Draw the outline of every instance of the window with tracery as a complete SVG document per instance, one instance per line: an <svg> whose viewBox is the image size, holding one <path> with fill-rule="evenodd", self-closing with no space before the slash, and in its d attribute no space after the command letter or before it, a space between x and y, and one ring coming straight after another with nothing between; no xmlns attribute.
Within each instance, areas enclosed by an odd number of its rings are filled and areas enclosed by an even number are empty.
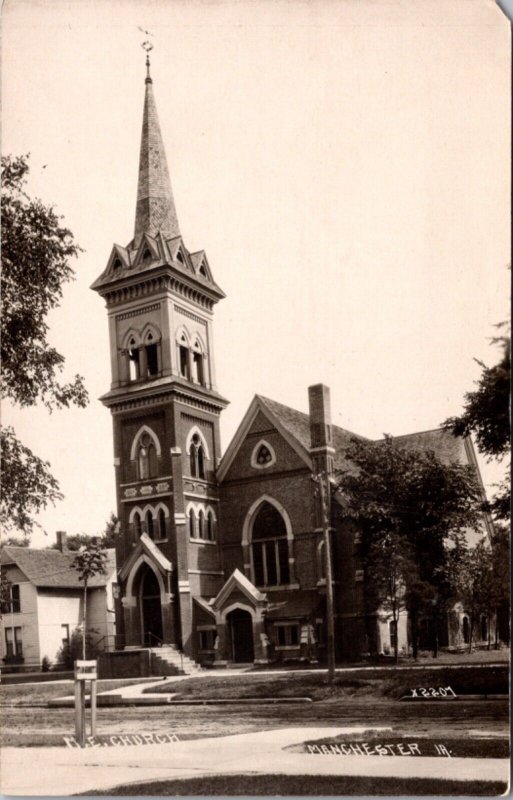
<svg viewBox="0 0 513 800"><path fill-rule="evenodd" d="M253 522L251 541L254 576L254 581L257 586L271 586L288 584L290 579L287 531L284 519L278 510L270 503L264 502L260 508Z"/></svg>
<svg viewBox="0 0 513 800"><path fill-rule="evenodd" d="M190 470L191 476L203 479L205 478L205 455L203 446L199 435L194 433L189 450Z"/></svg>
<svg viewBox="0 0 513 800"><path fill-rule="evenodd" d="M137 451L137 458L138 480L144 480L157 476L158 472L157 452L154 441L148 433L143 433L139 439Z"/></svg>
<svg viewBox="0 0 513 800"><path fill-rule="evenodd" d="M276 456L272 447L266 441L260 441L255 446L252 452L251 459L251 466L258 469L264 469L270 466L276 462Z"/></svg>

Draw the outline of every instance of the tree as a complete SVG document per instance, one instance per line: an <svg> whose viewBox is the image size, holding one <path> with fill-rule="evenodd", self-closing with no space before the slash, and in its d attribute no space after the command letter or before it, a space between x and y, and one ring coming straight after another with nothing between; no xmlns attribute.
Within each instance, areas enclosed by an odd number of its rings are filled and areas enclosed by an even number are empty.
<svg viewBox="0 0 513 800"><path fill-rule="evenodd" d="M74 277L69 261L81 251L70 231L61 225L60 218L52 207L46 206L38 199L31 199L23 189L29 169L27 156L13 157L2 157L2 207L1 344L2 372L0 380L1 396L22 407L32 406L40 401L49 409L68 407L72 404L84 407L88 400L82 377L76 375L71 382L61 383L58 377L64 366L64 357L48 343L48 328L46 320L49 311L58 306L63 292L63 285ZM61 498L57 482L50 472L49 464L34 454L18 440L12 427L1 430L3 489L0 510L0 521L6 530L17 529L29 537L36 523L33 515Z"/></svg>
<svg viewBox="0 0 513 800"><path fill-rule="evenodd" d="M385 612L386 618L391 615L395 631L394 644L394 655L396 664L399 658L398 627L400 613L406 609L408 600L407 587L412 585L418 574L417 566L414 562L411 547L407 539L397 531L387 531L384 535L372 540L368 549L368 555L366 560L367 574L372 593L378 606Z"/></svg>
<svg viewBox="0 0 513 800"><path fill-rule="evenodd" d="M477 389L465 394L464 411L460 416L451 417L445 421L444 426L459 436L474 434L479 451L489 458L503 459L510 451L510 420L509 416L510 388L510 344L508 336L501 336L492 338L492 343L501 346L502 356L498 363L491 367L476 359L482 370L481 376L477 382ZM510 498L509 471L505 479L499 486L499 491L489 505L489 509L497 519L508 519L510 511Z"/></svg>
<svg viewBox="0 0 513 800"><path fill-rule="evenodd" d="M107 552L97 540L95 540L85 548L78 552L71 565L79 573L79 578L83 583L83 603L82 632L83 659L86 660L86 647L87 633L86 629L87 609L87 591L90 580L97 575L106 574Z"/></svg>
<svg viewBox="0 0 513 800"><path fill-rule="evenodd" d="M368 578L381 571L382 577L373 588L370 578L367 583L371 589L368 612L376 612L385 603L391 603L390 584L398 585L397 573L401 571L400 586L404 585L404 601L408 610L411 627L413 654L417 655L420 616L425 615L435 621L440 609L453 593L449 573L446 568L450 552L459 554L464 542L466 528L477 525L482 498L474 468L457 463L444 464L432 450L416 451L402 447L387 435L381 443L352 439L346 455L350 468L337 474L336 481L344 517L354 522L361 529L365 570ZM387 561L382 557L391 546L394 557Z"/></svg>

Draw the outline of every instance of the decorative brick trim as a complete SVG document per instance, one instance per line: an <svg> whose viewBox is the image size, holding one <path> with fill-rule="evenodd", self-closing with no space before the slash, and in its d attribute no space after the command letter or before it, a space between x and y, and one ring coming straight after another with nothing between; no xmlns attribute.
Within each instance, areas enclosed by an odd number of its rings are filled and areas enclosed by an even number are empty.
<svg viewBox="0 0 513 800"><path fill-rule="evenodd" d="M177 312L194 321L206 325L207 320L204 319L198 316L186 309L182 307L175 304L173 309Z"/></svg>
<svg viewBox="0 0 513 800"><path fill-rule="evenodd" d="M153 311L161 308L161 303L156 303L151 305L145 306L131 311L116 315L116 321L120 321Z"/></svg>

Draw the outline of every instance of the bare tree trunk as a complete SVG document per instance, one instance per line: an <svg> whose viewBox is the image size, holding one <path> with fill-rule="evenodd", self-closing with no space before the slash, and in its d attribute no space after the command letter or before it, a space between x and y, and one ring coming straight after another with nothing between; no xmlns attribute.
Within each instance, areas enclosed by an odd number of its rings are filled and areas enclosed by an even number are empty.
<svg viewBox="0 0 513 800"><path fill-rule="evenodd" d="M398 614L396 609L394 607L393 613L393 617L395 632L394 651L395 663L397 666L399 658L398 637L399 632L398 627Z"/></svg>
<svg viewBox="0 0 513 800"><path fill-rule="evenodd" d="M474 614L472 613L470 614L469 637L469 642L468 653L470 654L472 651L473 634L474 620Z"/></svg>
<svg viewBox="0 0 513 800"><path fill-rule="evenodd" d="M83 625L82 638L83 636L82 646L83 660L86 660L86 623L87 601L87 580L84 580L84 587L83 610Z"/></svg>

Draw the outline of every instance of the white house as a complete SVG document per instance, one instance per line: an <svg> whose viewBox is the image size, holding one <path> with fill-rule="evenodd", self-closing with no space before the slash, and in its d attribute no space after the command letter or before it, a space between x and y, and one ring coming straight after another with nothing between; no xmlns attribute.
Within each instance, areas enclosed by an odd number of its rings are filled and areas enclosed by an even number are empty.
<svg viewBox="0 0 513 800"><path fill-rule="evenodd" d="M1 620L0 661L3 669L39 670L45 657L53 667L58 665L74 631L82 624L83 590L77 571L71 566L76 553L67 550L65 533L58 532L58 549L54 550L11 546L3 547L0 554L2 577L9 587L10 599L4 606ZM116 580L115 549L108 549L107 573L92 578L88 585L86 629L89 641L99 649L106 649L113 644L115 634L114 591Z"/></svg>

